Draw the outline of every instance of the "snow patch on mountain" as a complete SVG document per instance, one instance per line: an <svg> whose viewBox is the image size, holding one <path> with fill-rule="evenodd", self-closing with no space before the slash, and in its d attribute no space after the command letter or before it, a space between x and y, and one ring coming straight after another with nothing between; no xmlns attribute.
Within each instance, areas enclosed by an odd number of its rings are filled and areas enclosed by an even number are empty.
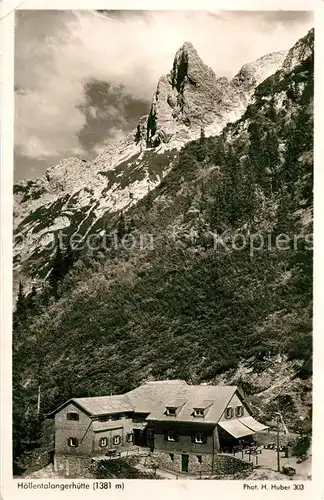
<svg viewBox="0 0 324 500"><path fill-rule="evenodd" d="M198 138L203 127L206 136L218 135L228 123L238 121L253 98L253 92L257 85L277 70L286 71L309 53L299 41L291 51L269 54L251 63L244 65L231 82L223 77L217 77L211 68L205 65L190 42L186 42L176 53L171 71L159 80L148 115L141 117L136 129L125 137L108 147L92 162L73 157L61 160L58 164L49 168L41 178L30 181L20 181L14 187L14 220L15 236L20 239L20 244L14 247L14 261L17 270L30 259L37 265L36 251L39 256L53 240L57 231L68 230L72 235L79 231L84 236L93 230L101 232L100 221L103 216L127 210L158 185L171 168L175 155L187 142Z"/></svg>

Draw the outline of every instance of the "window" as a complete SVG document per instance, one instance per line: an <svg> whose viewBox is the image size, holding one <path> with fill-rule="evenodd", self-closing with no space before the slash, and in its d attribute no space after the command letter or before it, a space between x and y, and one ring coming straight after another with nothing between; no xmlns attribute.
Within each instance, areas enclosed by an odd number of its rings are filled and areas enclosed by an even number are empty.
<svg viewBox="0 0 324 500"><path fill-rule="evenodd" d="M167 415L171 416L175 416L176 414L176 408L167 408Z"/></svg>
<svg viewBox="0 0 324 500"><path fill-rule="evenodd" d="M133 442L133 434L131 433L127 433L126 438L126 442L129 443Z"/></svg>
<svg viewBox="0 0 324 500"><path fill-rule="evenodd" d="M117 436L114 436L113 439L113 444L115 445L119 445L121 442L121 438L118 434Z"/></svg>
<svg viewBox="0 0 324 500"><path fill-rule="evenodd" d="M194 416L197 417L204 417L204 410L202 409L195 409L194 412Z"/></svg>
<svg viewBox="0 0 324 500"><path fill-rule="evenodd" d="M79 414L75 412L70 412L68 413L67 414L67 420L78 421L79 419Z"/></svg>
<svg viewBox="0 0 324 500"><path fill-rule="evenodd" d="M172 453L169 454L171 461L174 461L174 454Z"/></svg>
<svg viewBox="0 0 324 500"><path fill-rule="evenodd" d="M233 410L232 407L227 407L225 413L225 418L229 419L232 418L233 414Z"/></svg>
<svg viewBox="0 0 324 500"><path fill-rule="evenodd" d="M203 444L203 434L201 432L197 432L195 436L195 443L201 444L202 442Z"/></svg>
<svg viewBox="0 0 324 500"><path fill-rule="evenodd" d="M198 463L201 464L202 462L202 456L197 456Z"/></svg>
<svg viewBox="0 0 324 500"><path fill-rule="evenodd" d="M108 439L107 437L103 437L101 438L100 438L99 442L99 446L102 447L107 447L108 443Z"/></svg>
<svg viewBox="0 0 324 500"><path fill-rule="evenodd" d="M242 405L238 405L236 408L236 416L238 417L242 417L244 413L244 409Z"/></svg>
<svg viewBox="0 0 324 500"><path fill-rule="evenodd" d="M169 441L173 441L177 440L175 438L175 431L173 430L169 431L168 430L167 439Z"/></svg>
<svg viewBox="0 0 324 500"><path fill-rule="evenodd" d="M70 437L69 439L68 437L68 446L71 447L77 447L78 445L78 439L74 437Z"/></svg>

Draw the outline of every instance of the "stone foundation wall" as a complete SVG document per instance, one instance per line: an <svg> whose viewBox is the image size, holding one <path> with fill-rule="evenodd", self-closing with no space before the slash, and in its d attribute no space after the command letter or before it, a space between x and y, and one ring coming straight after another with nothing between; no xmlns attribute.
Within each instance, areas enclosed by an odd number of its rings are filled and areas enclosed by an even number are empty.
<svg viewBox="0 0 324 500"><path fill-rule="evenodd" d="M151 456L152 464L164 470L168 470L173 472L186 474L181 471L182 454L178 453L171 453L156 451L154 451ZM211 474L212 470L212 456L207 454L203 455L197 455L189 454L188 473L196 475L205 474Z"/></svg>
<svg viewBox="0 0 324 500"><path fill-rule="evenodd" d="M215 475L234 475L254 468L252 463L245 462L233 456L227 455L217 455L215 463Z"/></svg>
<svg viewBox="0 0 324 500"><path fill-rule="evenodd" d="M72 478L92 478L90 471L91 462L91 458L87 457L82 457L62 455L54 455L54 471L67 477Z"/></svg>
<svg viewBox="0 0 324 500"><path fill-rule="evenodd" d="M234 457L225 455L215 455L214 462L214 472L212 469L212 455L210 454L199 455L189 454L188 473L189 475L206 476L214 474L217 475L231 475L239 473L247 469L252 468L252 464L244 462ZM165 452L154 451L147 460L147 466L157 466L158 469L174 472L178 474L187 474L181 471L182 455L179 453L170 454Z"/></svg>

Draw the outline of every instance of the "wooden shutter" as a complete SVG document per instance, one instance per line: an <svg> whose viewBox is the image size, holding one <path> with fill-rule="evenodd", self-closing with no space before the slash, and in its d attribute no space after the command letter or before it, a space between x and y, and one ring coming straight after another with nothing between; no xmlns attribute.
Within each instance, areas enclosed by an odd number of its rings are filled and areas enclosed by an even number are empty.
<svg viewBox="0 0 324 500"><path fill-rule="evenodd" d="M179 435L175 430L174 435L174 437L176 442L179 441Z"/></svg>
<svg viewBox="0 0 324 500"><path fill-rule="evenodd" d="M202 435L202 441L203 443L207 443L207 436L203 434Z"/></svg>
<svg viewBox="0 0 324 500"><path fill-rule="evenodd" d="M164 440L167 441L168 441L168 433L166 430L164 433Z"/></svg>
<svg viewBox="0 0 324 500"><path fill-rule="evenodd" d="M195 443L196 433L193 433L191 436L191 442L194 443Z"/></svg>

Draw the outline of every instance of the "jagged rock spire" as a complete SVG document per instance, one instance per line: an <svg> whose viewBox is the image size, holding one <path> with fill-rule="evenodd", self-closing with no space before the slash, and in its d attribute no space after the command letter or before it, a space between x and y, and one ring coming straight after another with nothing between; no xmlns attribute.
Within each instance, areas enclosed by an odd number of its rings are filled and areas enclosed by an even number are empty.
<svg viewBox="0 0 324 500"><path fill-rule="evenodd" d="M212 125L218 116L225 112L223 98L233 105L239 106L239 100L226 78L217 79L215 73L202 60L191 42L185 42L175 54L172 70L168 74L161 77L154 95L151 109L147 123L147 141L149 145L156 146L163 142L168 142L172 139L177 138L186 141L199 136L201 129ZM225 123L221 119L212 131L217 134Z"/></svg>
<svg viewBox="0 0 324 500"><path fill-rule="evenodd" d="M171 73L170 72L172 86L176 88L179 93L186 82L196 86L200 80L201 81L207 71L209 76L213 71L205 65L199 56L195 48L191 42L185 42L180 49L176 52Z"/></svg>
<svg viewBox="0 0 324 500"><path fill-rule="evenodd" d="M152 105L147 121L145 134L142 122L140 125L137 136L143 139L146 134L146 145L153 147L172 141L183 142L199 137L201 127L209 135L218 134L227 123L238 119L245 110L254 88L265 78L280 68L287 53L281 52L268 55L244 66L232 81L228 81L225 77L217 78L213 70L204 64L197 51L191 42L187 41L176 51L171 72L161 77L158 82L157 89L153 96Z"/></svg>

